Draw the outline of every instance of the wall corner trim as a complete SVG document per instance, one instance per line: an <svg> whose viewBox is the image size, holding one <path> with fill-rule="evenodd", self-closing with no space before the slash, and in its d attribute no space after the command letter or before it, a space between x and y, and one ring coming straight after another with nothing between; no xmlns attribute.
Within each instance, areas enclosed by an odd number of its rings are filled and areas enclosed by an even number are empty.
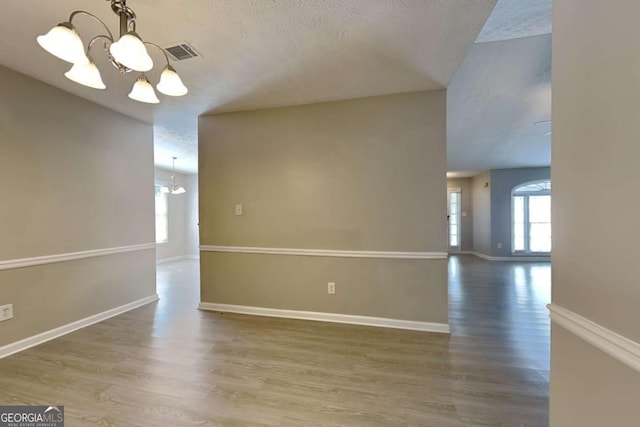
<svg viewBox="0 0 640 427"><path fill-rule="evenodd" d="M257 254L289 255L306 256L340 257L359 258L375 258L398 259L447 259L449 255L445 252L407 252L385 251L367 251L345 250L313 249L289 248L247 247L228 246L201 245L199 249L203 252L219 252L234 253Z"/></svg>
<svg viewBox="0 0 640 427"><path fill-rule="evenodd" d="M42 256L27 258L8 260L0 260L0 271L5 270L35 266L39 265L70 261L94 257L130 252L157 248L155 243L144 243L125 246L98 249L76 252Z"/></svg>
<svg viewBox="0 0 640 427"><path fill-rule="evenodd" d="M428 332L444 333L447 334L451 332L448 324L385 318L334 313L316 312L303 311L236 305L201 302L198 307L200 310L226 312L259 316L285 318L301 320L307 320L349 324L410 330Z"/></svg>
<svg viewBox="0 0 640 427"><path fill-rule="evenodd" d="M556 304L552 303L546 306L549 309L552 322L560 326L633 369L640 372L640 344L606 328L574 312Z"/></svg>
<svg viewBox="0 0 640 427"><path fill-rule="evenodd" d="M61 326L7 345L0 347L0 359L41 344L86 327L100 322L156 301L159 299L157 293L149 296L123 305Z"/></svg>

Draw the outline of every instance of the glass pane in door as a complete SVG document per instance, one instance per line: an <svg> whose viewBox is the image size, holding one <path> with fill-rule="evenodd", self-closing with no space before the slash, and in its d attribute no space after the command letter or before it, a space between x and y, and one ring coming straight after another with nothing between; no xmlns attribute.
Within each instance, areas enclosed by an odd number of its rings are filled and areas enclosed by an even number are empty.
<svg viewBox="0 0 640 427"><path fill-rule="evenodd" d="M460 251L460 193L455 191L450 191L449 194L448 218L449 222L449 251Z"/></svg>

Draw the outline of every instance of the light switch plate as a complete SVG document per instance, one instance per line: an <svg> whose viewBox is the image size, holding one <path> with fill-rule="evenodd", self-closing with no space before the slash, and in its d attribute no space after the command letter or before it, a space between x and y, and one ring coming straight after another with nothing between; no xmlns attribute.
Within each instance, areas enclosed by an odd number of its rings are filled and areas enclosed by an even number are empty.
<svg viewBox="0 0 640 427"><path fill-rule="evenodd" d="M13 318L13 308L12 304L8 304L6 305L0 306L0 321L8 320Z"/></svg>
<svg viewBox="0 0 640 427"><path fill-rule="evenodd" d="M335 283L333 282L328 282L328 294L335 294Z"/></svg>
<svg viewBox="0 0 640 427"><path fill-rule="evenodd" d="M243 209L242 204L236 204L235 207L235 214L236 216L240 216L243 215Z"/></svg>

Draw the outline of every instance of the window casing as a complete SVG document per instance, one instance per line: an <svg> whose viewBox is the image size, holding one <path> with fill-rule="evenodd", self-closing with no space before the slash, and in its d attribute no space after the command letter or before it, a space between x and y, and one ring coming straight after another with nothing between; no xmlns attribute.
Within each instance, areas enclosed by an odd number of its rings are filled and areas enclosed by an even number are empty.
<svg viewBox="0 0 640 427"><path fill-rule="evenodd" d="M512 253L542 253L547 254L551 252L551 184L549 180L527 182L514 188L512 192Z"/></svg>
<svg viewBox="0 0 640 427"><path fill-rule="evenodd" d="M168 205L167 194L161 191L161 185L155 185L155 225L156 243L164 243L168 242Z"/></svg>

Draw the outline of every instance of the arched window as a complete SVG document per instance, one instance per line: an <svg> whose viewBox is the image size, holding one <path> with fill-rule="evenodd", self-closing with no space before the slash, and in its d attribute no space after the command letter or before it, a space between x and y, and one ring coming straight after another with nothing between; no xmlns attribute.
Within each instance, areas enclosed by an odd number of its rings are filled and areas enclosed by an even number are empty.
<svg viewBox="0 0 640 427"><path fill-rule="evenodd" d="M516 187L512 191L512 251L520 253L549 253L551 249L551 180L542 180L524 183Z"/></svg>

